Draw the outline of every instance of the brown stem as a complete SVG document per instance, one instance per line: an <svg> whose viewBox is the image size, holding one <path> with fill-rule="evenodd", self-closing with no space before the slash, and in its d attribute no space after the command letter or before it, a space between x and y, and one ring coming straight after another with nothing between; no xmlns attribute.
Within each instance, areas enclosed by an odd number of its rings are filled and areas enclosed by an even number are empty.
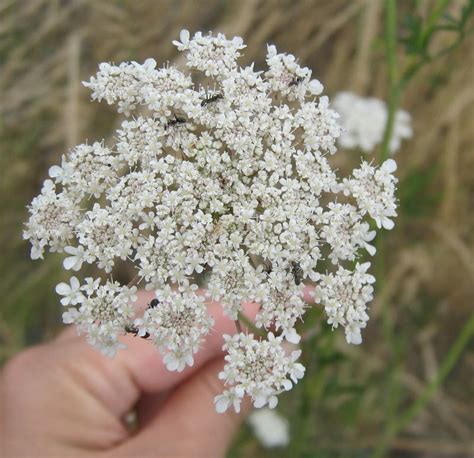
<svg viewBox="0 0 474 458"><path fill-rule="evenodd" d="M242 329L241 324L239 319L238 319L234 321L236 329L238 333L242 333Z"/></svg>
<svg viewBox="0 0 474 458"><path fill-rule="evenodd" d="M129 288L139 283L140 282L140 278L138 274L127 284L128 289Z"/></svg>

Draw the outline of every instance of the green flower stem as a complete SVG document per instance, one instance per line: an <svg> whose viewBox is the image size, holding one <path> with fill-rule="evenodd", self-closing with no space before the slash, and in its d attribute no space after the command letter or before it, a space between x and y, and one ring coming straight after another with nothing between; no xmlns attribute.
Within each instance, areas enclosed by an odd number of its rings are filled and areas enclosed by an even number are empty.
<svg viewBox="0 0 474 458"><path fill-rule="evenodd" d="M261 336L266 336L266 332L265 332L261 329L257 327L253 321L243 314L243 313L239 312L238 317L238 321L245 324L245 326L255 334Z"/></svg>
<svg viewBox="0 0 474 458"><path fill-rule="evenodd" d="M389 89L388 114L382 145L380 152L379 161L381 163L387 159L389 155L390 142L392 138L396 112L398 108L400 98L399 75L396 46L397 42L397 19L396 0L386 0L385 6L386 12L386 44L388 64Z"/></svg>
<svg viewBox="0 0 474 458"><path fill-rule="evenodd" d="M433 380L427 386L421 395L400 415L392 421L387 431L383 441L381 441L373 456L376 458L383 457L391 440L401 431L423 410L459 360L463 351L469 342L474 336L474 313L471 316L460 332L457 338L450 348Z"/></svg>
<svg viewBox="0 0 474 458"><path fill-rule="evenodd" d="M326 377L327 371L325 367L318 367L313 356L306 356L306 371L305 376L301 382L301 394L297 417L295 419L295 424L293 429L293 437L290 446L291 456L295 458L305 457L308 444L308 437L311 433L312 415L317 400L321 398L326 382ZM315 355L318 351L318 340L313 337L303 342L303 355Z"/></svg>
<svg viewBox="0 0 474 458"><path fill-rule="evenodd" d="M426 23L426 27L422 34L420 34L420 44L424 45L429 38L440 18L452 0L438 0L437 4L428 18Z"/></svg>
<svg viewBox="0 0 474 458"><path fill-rule="evenodd" d="M414 76L426 63L436 59L455 47L463 40L461 35L452 46L449 46L433 56L430 56L427 48L431 37L438 21L452 0L439 0L427 20L423 30L418 39L417 48L426 50L421 58L418 56L413 58L411 63L407 67L400 79L399 86L400 92Z"/></svg>
<svg viewBox="0 0 474 458"><path fill-rule="evenodd" d="M452 345L444 359L436 375L419 398L399 417L393 428L394 433L398 432L409 424L412 419L420 413L452 370L459 359L464 349L474 335L474 314L471 314L469 321L465 324L454 343Z"/></svg>
<svg viewBox="0 0 474 458"><path fill-rule="evenodd" d="M396 8L397 4L397 0L385 0L386 20L386 27L385 34L387 54L389 83L388 112L387 122L379 158L380 164L388 158L390 142L392 137L396 113L400 102L401 95L407 84L422 67L428 62L439 56L430 57L427 49L424 56L420 58L415 58L402 73L401 78L399 75L396 47L397 43L397 12ZM438 0L437 4L428 18L418 38L418 47L419 49L428 47L429 42L439 20L446 10L452 0ZM438 55L443 55L443 52Z"/></svg>
<svg viewBox="0 0 474 458"><path fill-rule="evenodd" d="M385 0L385 34L388 69L389 94L388 99L388 113L381 150L379 157L379 164L383 163L389 156L390 150L390 144L393 134L396 113L399 105L402 89L399 80L399 72L397 56L397 9L396 0ZM386 405L387 419L384 438L388 435L389 428L396 417L401 398L400 370L402 361L401 350L394 336L394 322L390 315L387 301L383 300L381 304L383 334L385 343L390 356L390 362L386 377L387 393L387 401ZM384 288L385 267L385 250L383 233L379 233L376 243L377 251L377 261L376 266L377 272L378 292ZM379 448L383 450L384 439L379 444Z"/></svg>

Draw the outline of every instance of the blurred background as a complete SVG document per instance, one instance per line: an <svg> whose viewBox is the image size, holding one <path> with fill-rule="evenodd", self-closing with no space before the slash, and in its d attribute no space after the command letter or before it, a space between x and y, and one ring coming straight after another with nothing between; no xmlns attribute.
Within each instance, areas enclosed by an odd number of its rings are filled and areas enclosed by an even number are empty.
<svg viewBox="0 0 474 458"><path fill-rule="evenodd" d="M256 67L263 67L267 42L276 44L279 50L294 53L323 83L329 97L344 89L398 103L413 116L414 138L404 142L397 154L400 209L395 229L378 240L379 255L373 272L377 275L377 296L371 307L371 318L361 346L347 346L342 332L333 332L322 323L319 311L312 313L309 325L318 331L305 343L304 360L309 372L297 389L283 396L278 411L290 421L290 445L269 451L261 447L248 425L243 427L228 456L235 457L370 457L474 457L474 317L474 71L473 0L387 0L187 0L0 0L0 364L24 347L53 337L61 329L59 305L53 286L66 278L59 255L48 255L42 263L29 260L29 245L22 240L22 227L27 217L26 206L38 192L50 166L68 149L86 140L110 139L119 120L105 104L90 103L90 93L80 82L96 72L98 63L155 58L158 63L180 62L172 42L183 28L242 36L247 45L242 63L256 62ZM340 154L340 169L355 167L362 153L349 151ZM389 75L395 58L403 84L397 87ZM396 13L395 30L390 31L394 9ZM377 151L365 160L378 161Z"/></svg>

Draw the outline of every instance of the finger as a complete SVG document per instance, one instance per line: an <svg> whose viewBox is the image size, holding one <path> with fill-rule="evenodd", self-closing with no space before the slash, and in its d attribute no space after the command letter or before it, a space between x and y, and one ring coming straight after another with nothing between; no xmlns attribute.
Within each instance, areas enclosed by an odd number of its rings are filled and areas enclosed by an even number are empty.
<svg viewBox="0 0 474 458"><path fill-rule="evenodd" d="M191 378L185 381L171 393L165 401L158 404L155 414L135 436L115 450L118 456L172 456L188 457L197 456L195 451L199 450L199 456L212 457L223 457L235 433L251 407L250 402L246 401L242 403L241 413L227 412L223 414L216 413L214 406L214 397L224 391L223 383L218 379L217 374L223 368L224 360L220 357L207 363ZM154 406L149 406L149 416Z"/></svg>
<svg viewBox="0 0 474 458"><path fill-rule="evenodd" d="M0 400L3 416L8 419L5 426L5 437L8 441L10 449L15 451L14 456L31 456L31 447L36 447L40 450L48 450L57 446L58 450L50 454L44 453L44 456L71 456L70 452L60 452L59 448L69 449L80 445L90 450L111 446L121 441L129 435L120 418L116 417L93 393L97 393L97 385L101 386L105 377L96 369L91 361L97 354L89 348L92 358L88 361L75 358L77 347L76 343L70 341L63 344L50 344L32 347L20 353L8 362L0 375ZM107 371L116 370L114 377L118 384L124 384L128 380L115 368L108 367ZM25 443L19 431L28 431L28 439ZM124 385L119 389L126 391L134 388Z"/></svg>
<svg viewBox="0 0 474 458"><path fill-rule="evenodd" d="M59 338L60 349L56 343L56 351L50 353L55 355L57 365L65 361L74 361L74 373L82 382L86 388L116 416L122 416L130 410L143 393L157 393L171 388L190 376L202 365L222 352L223 339L221 335L235 332L235 323L224 315L220 303L209 303L208 312L214 319L215 324L204 345L195 356L193 367L188 367L182 372L171 372L167 370L162 361L162 356L151 342L135 337L125 337L123 340L129 348L118 352L114 359L106 358L88 345L83 337L79 337L68 334ZM255 316L257 308L255 304L248 303L244 305L245 313L251 317ZM153 293L144 293L139 296L139 306L143 306L153 297Z"/></svg>

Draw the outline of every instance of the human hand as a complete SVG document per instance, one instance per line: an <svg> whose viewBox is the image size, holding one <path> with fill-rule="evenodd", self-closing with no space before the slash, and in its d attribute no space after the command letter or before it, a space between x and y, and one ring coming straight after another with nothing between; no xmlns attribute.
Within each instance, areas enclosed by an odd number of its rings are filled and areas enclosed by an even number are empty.
<svg viewBox="0 0 474 458"><path fill-rule="evenodd" d="M0 457L95 457L220 457L224 455L243 417L234 413L216 414L213 401L214 396L222 392L222 384L216 376L223 366L222 334L234 332L234 323L223 315L219 304L211 304L208 311L215 319L214 333L210 334L204 347L195 357L195 365L180 373L170 372L166 369L156 348L148 342L136 337L124 337L128 350L120 351L114 359L106 358L87 344L84 338L76 335L74 329L68 329L54 341L22 351L5 366L0 379ZM133 432L126 424L124 417L135 408L139 427ZM144 304L152 298L152 293L140 293L138 302ZM253 305L247 305L247 313L252 314ZM249 410L249 405L243 403L244 412Z"/></svg>

